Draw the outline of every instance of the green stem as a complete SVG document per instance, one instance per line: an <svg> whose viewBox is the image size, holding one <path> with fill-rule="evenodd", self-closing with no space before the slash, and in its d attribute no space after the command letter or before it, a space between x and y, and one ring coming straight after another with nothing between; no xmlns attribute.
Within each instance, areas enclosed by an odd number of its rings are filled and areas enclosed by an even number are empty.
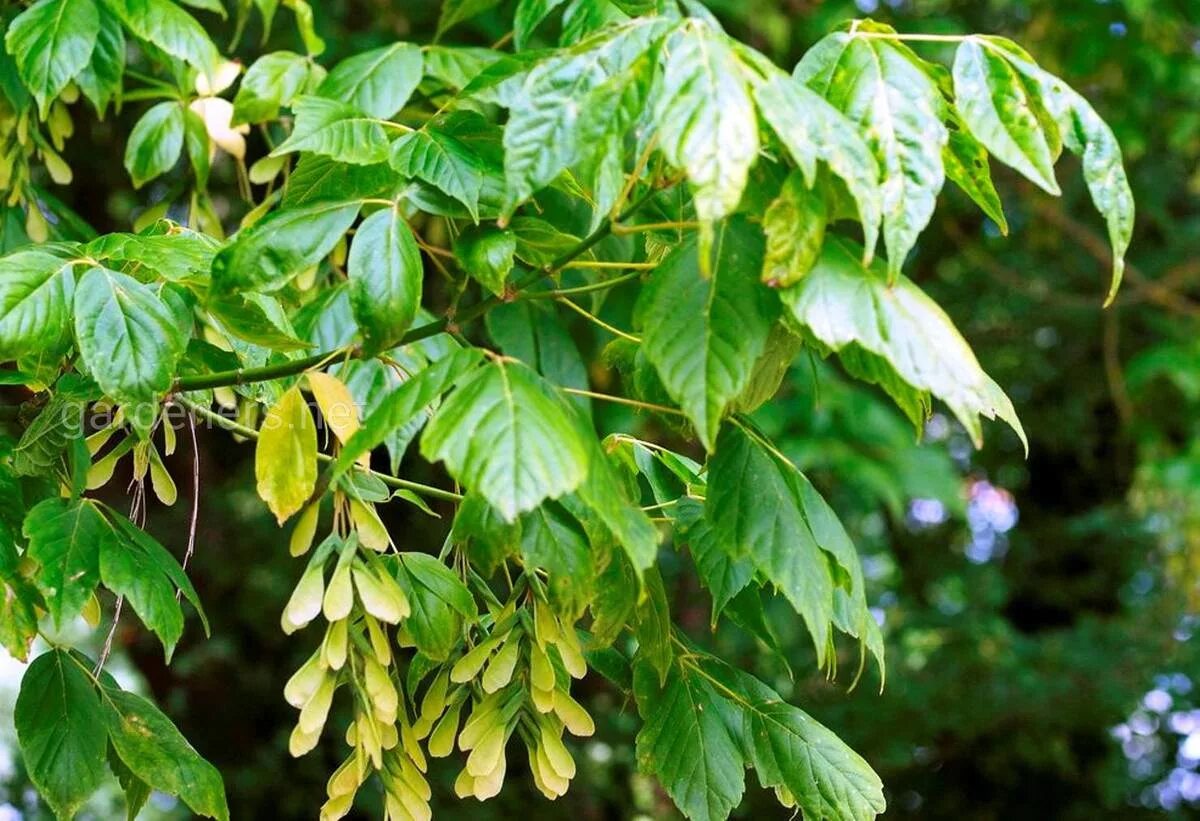
<svg viewBox="0 0 1200 821"><path fill-rule="evenodd" d="M662 405L644 402L637 400L588 390L562 387L561 391L567 394L595 399L629 406L644 410L677 416L686 416L682 410Z"/></svg>
<svg viewBox="0 0 1200 821"><path fill-rule="evenodd" d="M173 96L178 96L180 93L176 87L168 82L129 68L125 68L125 76L126 76L145 84L149 86L155 86L170 91Z"/></svg>
<svg viewBox="0 0 1200 821"><path fill-rule="evenodd" d="M584 317L606 331L618 337L632 342L636 344L641 344L641 339L618 328L602 320L598 317L575 303L566 297L561 297L558 302Z"/></svg>
<svg viewBox="0 0 1200 821"><path fill-rule="evenodd" d="M523 298L528 299L552 299L596 292L613 288L630 281L635 280L643 276L643 270L636 270L630 273L595 283L576 287L546 291L538 291L525 294Z"/></svg>
<svg viewBox="0 0 1200 821"><path fill-rule="evenodd" d="M629 269L652 270L658 267L658 263L644 262L599 261L587 260L582 260L569 263L566 267L570 268L593 269Z"/></svg>
<svg viewBox="0 0 1200 821"><path fill-rule="evenodd" d="M244 368L206 374L177 377L172 386L172 393L184 392L212 388L247 384L275 379L299 374L317 367L336 357L357 354L354 348L348 346L323 352L304 358L260 367Z"/></svg>
<svg viewBox="0 0 1200 821"><path fill-rule="evenodd" d="M461 501L462 496L446 490L367 469L357 468L377 478L390 487L409 490L430 497L454 502ZM177 397L175 401L187 408L197 415L226 430L248 438L258 439L259 432L241 424L192 401ZM322 462L330 462L334 459L327 454L317 453L317 459Z"/></svg>
<svg viewBox="0 0 1200 821"><path fill-rule="evenodd" d="M129 102L162 99L174 99L178 97L178 92L171 88L163 88L154 87L148 88L136 89L124 92L121 97L122 101Z"/></svg>
<svg viewBox="0 0 1200 821"><path fill-rule="evenodd" d="M357 348L345 347L303 358L261 367L245 368L176 378L172 386L173 393L262 382L300 374L324 364L329 359L343 355L354 358L362 354ZM511 286L510 295L503 298L492 296L458 313L454 318L454 325L459 326L482 316L501 303L511 301L517 293L562 270L566 265L584 254L613 232L615 221L607 218L594 232L556 259ZM446 331L451 323L447 316L410 330L397 342L397 346L413 343ZM622 213L618 219L626 219L649 200L658 191L652 188Z"/></svg>

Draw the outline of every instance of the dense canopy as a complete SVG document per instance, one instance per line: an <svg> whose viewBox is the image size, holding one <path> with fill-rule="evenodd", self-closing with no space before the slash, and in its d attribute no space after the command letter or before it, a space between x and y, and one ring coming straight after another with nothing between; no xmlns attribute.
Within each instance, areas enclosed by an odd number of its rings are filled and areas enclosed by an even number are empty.
<svg viewBox="0 0 1200 821"><path fill-rule="evenodd" d="M1182 112L1200 96L1190 13L1096 4L1068 14L1048 3L924 4L538 0L390 4L191 0L42 0L4 6L0 86L0 645L24 665L11 719L21 768L0 783L31 817L198 815L416 819L538 811L566 816L789 817L865 821L887 812L925 817L1093 817L1176 811L1200 800L1200 713L1190 709L1188 590L1196 590L1192 452L1191 237L1200 124ZM1157 109L1133 76L1176 96Z"/></svg>

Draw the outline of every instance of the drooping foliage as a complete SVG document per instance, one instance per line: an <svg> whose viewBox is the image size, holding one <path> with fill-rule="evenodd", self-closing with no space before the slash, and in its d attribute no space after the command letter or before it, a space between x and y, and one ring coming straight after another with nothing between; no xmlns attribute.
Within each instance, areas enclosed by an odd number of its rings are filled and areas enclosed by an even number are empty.
<svg viewBox="0 0 1200 821"><path fill-rule="evenodd" d="M22 433L0 462L0 601L5 649L25 659L43 623L83 617L96 627L115 596L172 652L186 627L181 598L205 615L180 561L140 526L146 477L163 505L179 495L162 457L175 449L178 409L254 441L257 490L304 564L280 620L286 634L320 623L325 637L281 690L299 714L289 747L299 757L319 744L336 700L349 707L346 760L331 776L321 818L346 816L366 781L377 780L389 819L429 817L428 757L459 759L458 797L486 800L502 790L510 755L523 748L535 787L551 800L566 794L577 767L564 736L590 736L595 725L570 688L594 669L637 704L637 760L690 819L724 819L741 802L747 770L805 817L859 821L884 812L883 786L866 761L767 685L704 651L673 622L657 564L660 549L685 549L714 601L713 623L734 607L740 623L778 593L812 636L818 665L833 674L840 640L858 642L860 665L885 661L855 548L828 503L746 415L772 396L798 351L837 356L849 374L883 388L920 430L937 399L982 443L982 418L1001 418L1023 435L1011 401L984 371L948 316L902 272L949 178L1003 226L988 154L1053 194L1059 153L1074 152L1113 246L1115 294L1132 228L1133 204L1115 137L1086 100L1007 39L964 34L951 66L926 61L903 34L865 19L826 36L788 73L731 36L696 2L519 2L510 49L393 43L325 67L307 3L287 0L304 52L265 52L245 66L226 60L190 10L169 0L41 0L4 16L0 180L7 195L0 277L0 345L5 381L32 394L17 410ZM56 645L29 665L15 719L30 776L56 814L69 818L110 768L136 811L152 788L176 795L199 815L228 818L222 780L149 701L120 689L97 661ZM80 119L102 118L118 108L138 110L123 160L133 188L159 188L131 231L96 235L42 185L72 183L61 149ZM590 409L599 401L623 402L700 442L704 463L620 431L600 439ZM581 314L611 333L620 393L596 392L563 318ZM394 500L453 513L445 545L415 545L385 527L376 507ZM208 188L214 162L234 162L248 210L237 222L220 213ZM139 500L128 517L93 497L130 455ZM396 475L405 455L442 465L453 486L426 485ZM628 329L594 316L614 288L636 294ZM439 33L497 5L447 0ZM552 15L563 32L555 49L527 47ZM264 29L278 24L275 3L254 3ZM129 49L143 56L156 73L126 71ZM267 150L249 157L250 126L262 128ZM435 277L449 282L448 301L425 297ZM386 449L389 470L372 470L374 450Z"/></svg>

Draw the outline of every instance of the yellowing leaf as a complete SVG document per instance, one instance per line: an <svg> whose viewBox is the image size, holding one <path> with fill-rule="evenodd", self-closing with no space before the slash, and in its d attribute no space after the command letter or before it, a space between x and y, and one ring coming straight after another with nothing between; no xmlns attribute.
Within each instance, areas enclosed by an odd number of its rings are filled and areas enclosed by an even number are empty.
<svg viewBox="0 0 1200 821"><path fill-rule="evenodd" d="M340 442L344 444L359 430L360 422L357 404L346 385L334 376L323 372L311 372L307 377L310 388L325 421Z"/></svg>
<svg viewBox="0 0 1200 821"><path fill-rule="evenodd" d="M255 454L255 470L258 493L281 524L307 502L315 487L317 475L317 442L315 425L309 409L298 387L294 387L285 392L265 416Z"/></svg>

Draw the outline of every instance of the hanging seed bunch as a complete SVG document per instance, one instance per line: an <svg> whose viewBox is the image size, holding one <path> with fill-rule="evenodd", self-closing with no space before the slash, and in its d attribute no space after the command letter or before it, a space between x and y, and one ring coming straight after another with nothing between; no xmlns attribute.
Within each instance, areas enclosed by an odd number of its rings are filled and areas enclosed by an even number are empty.
<svg viewBox="0 0 1200 821"><path fill-rule="evenodd" d="M518 586L519 594L491 615L490 625L467 651L437 672L426 689L414 730L419 738L426 739L430 756L447 757L457 749L467 757L454 785L456 795L484 801L496 795L502 787L507 767L506 750L514 734L525 745L537 788L551 801L565 794L576 771L575 762L563 741L564 730L579 738L594 734L594 720L570 694L570 682L586 675L587 667L573 625L563 623L534 589Z"/></svg>

